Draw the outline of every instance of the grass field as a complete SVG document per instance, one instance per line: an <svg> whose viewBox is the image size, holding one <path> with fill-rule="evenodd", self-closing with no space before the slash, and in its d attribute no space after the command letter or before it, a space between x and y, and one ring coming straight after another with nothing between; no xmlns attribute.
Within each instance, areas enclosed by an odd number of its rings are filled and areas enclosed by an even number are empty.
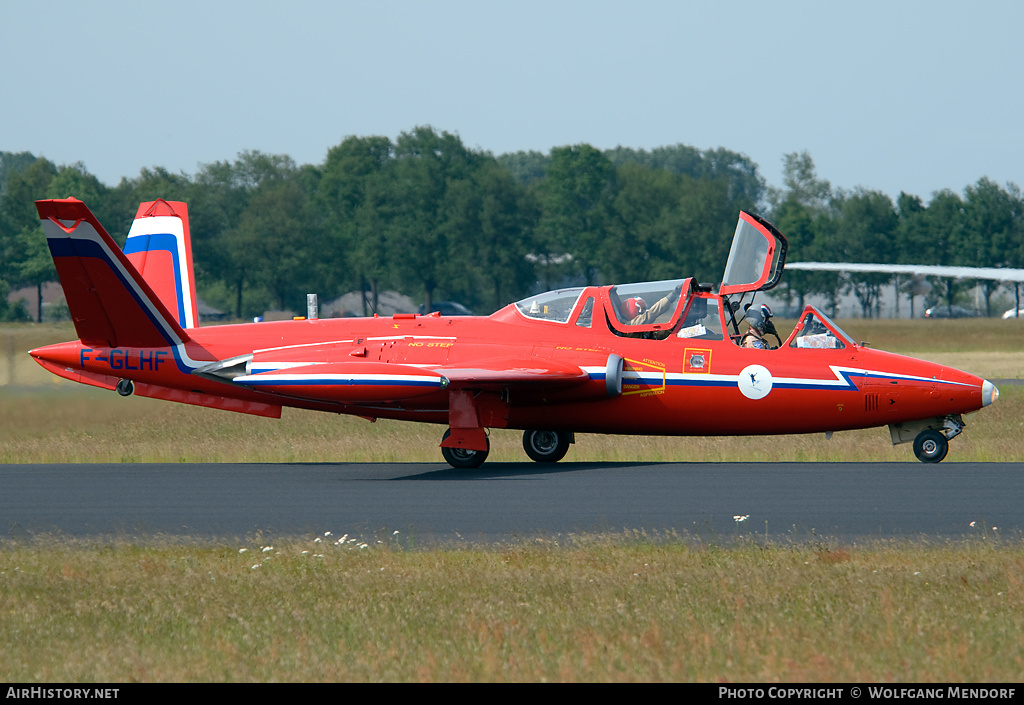
<svg viewBox="0 0 1024 705"><path fill-rule="evenodd" d="M371 538L302 536L269 546L258 536L207 543L168 536L140 543L48 537L0 542L0 681L29 683L235 681L710 682L1018 682L1024 670L1024 543L979 530L957 542L913 542L837 545L821 540L784 544L748 539L722 546L671 534L652 535L640 528L615 535L554 537L483 546L415 547L399 534ZM438 461L439 428L287 411L279 421L136 398L125 399L51 378L23 354L29 347L74 337L69 328L0 328L0 427L0 462ZM907 446L892 448L885 428L823 436L777 437L746 444L736 439L581 437L565 460L894 460L917 463ZM850 335L881 348L943 362L995 379L1024 377L1023 328L1014 321L843 321ZM951 444L950 460L1024 461L1024 387L1003 386L998 403L968 419L968 429ZM492 434L492 460L525 462L517 432Z"/></svg>
<svg viewBox="0 0 1024 705"><path fill-rule="evenodd" d="M587 681L852 682L1018 682L1024 669L1024 547L975 539L954 545L786 546L747 544L734 547L696 546L676 537L637 534L569 538L556 542L416 550L325 535L268 547L257 541L212 546L169 543L94 545L63 542L7 545L0 553L0 678L8 682L309 681L463 681L486 682Z"/></svg>

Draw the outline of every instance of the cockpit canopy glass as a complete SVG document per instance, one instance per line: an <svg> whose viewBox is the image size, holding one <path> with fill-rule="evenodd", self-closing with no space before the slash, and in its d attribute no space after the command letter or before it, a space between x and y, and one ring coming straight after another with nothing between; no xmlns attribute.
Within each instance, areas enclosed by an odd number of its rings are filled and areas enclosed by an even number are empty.
<svg viewBox="0 0 1024 705"><path fill-rule="evenodd" d="M686 278L660 281L618 285L611 287L609 297L616 322L620 327L629 328L644 326L646 330L663 330L670 327L675 322L680 304L684 303L689 293Z"/></svg>
<svg viewBox="0 0 1024 705"><path fill-rule="evenodd" d="M521 314L528 318L563 323L567 322L585 288L578 287L548 292L529 297L514 304Z"/></svg>
<svg viewBox="0 0 1024 705"><path fill-rule="evenodd" d="M784 236L764 221L741 211L719 293L724 295L772 288L777 284L784 262L787 245Z"/></svg>
<svg viewBox="0 0 1024 705"><path fill-rule="evenodd" d="M855 346L854 341L825 314L812 306L808 306L789 341L789 347L793 348L816 349L844 349L848 346Z"/></svg>
<svg viewBox="0 0 1024 705"><path fill-rule="evenodd" d="M682 325L677 333L677 337L705 340L724 340L722 319L720 314L719 299L711 297L695 296L686 312Z"/></svg>

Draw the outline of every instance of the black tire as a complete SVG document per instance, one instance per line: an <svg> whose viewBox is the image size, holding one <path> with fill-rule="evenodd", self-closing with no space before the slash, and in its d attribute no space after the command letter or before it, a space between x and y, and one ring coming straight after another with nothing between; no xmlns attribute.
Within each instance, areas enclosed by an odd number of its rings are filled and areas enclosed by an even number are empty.
<svg viewBox="0 0 1024 705"><path fill-rule="evenodd" d="M527 430L523 436L523 447L528 456L534 461L544 463L552 463L557 462L565 456L571 443L571 434L564 432Z"/></svg>
<svg viewBox="0 0 1024 705"><path fill-rule="evenodd" d="M454 468L461 469L474 469L480 467L485 461L489 453L489 440L488 442L488 450L480 451L459 448L441 447L442 455L446 462ZM450 434L450 430L446 430L443 436L442 441L448 438Z"/></svg>
<svg viewBox="0 0 1024 705"><path fill-rule="evenodd" d="M118 394L124 397L131 396L134 392L134 385L132 381L128 379L120 379L117 383L115 388Z"/></svg>
<svg viewBox="0 0 1024 705"><path fill-rule="evenodd" d="M937 463L943 460L946 456L948 452L948 439L939 431L932 429L926 429L917 435L914 442L914 452L916 456L921 462L930 463Z"/></svg>

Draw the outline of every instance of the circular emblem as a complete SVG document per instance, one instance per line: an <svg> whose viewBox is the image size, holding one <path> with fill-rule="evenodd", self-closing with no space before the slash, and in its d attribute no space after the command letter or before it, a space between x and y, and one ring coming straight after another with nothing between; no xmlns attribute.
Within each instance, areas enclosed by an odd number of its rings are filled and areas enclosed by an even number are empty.
<svg viewBox="0 0 1024 705"><path fill-rule="evenodd" d="M756 400L764 398L771 390L773 382L771 373L764 367L760 365L749 365L740 372L738 380L738 387L742 394L749 399Z"/></svg>

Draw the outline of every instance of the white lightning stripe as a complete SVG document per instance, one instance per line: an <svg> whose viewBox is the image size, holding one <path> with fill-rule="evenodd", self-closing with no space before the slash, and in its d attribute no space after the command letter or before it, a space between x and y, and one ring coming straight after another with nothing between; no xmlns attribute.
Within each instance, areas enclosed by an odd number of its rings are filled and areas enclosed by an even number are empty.
<svg viewBox="0 0 1024 705"><path fill-rule="evenodd" d="M836 377L832 379L801 377L774 377L774 386L798 386L818 388L855 389L856 385L851 378L868 378L890 379L958 386L974 386L969 383L867 369L835 366L828 366ZM655 384L706 384L713 385L736 384L740 374L674 373L647 372L624 372L623 379L637 380ZM581 368L593 378L602 379L605 373L605 367L588 366Z"/></svg>
<svg viewBox="0 0 1024 705"><path fill-rule="evenodd" d="M311 374L307 375L297 374L262 374L258 375L245 375L234 378L234 382L243 384L272 385L303 384L307 385L324 384L355 384L359 383L370 384L408 384L441 386L443 382L442 378L437 376L401 375L359 374Z"/></svg>

